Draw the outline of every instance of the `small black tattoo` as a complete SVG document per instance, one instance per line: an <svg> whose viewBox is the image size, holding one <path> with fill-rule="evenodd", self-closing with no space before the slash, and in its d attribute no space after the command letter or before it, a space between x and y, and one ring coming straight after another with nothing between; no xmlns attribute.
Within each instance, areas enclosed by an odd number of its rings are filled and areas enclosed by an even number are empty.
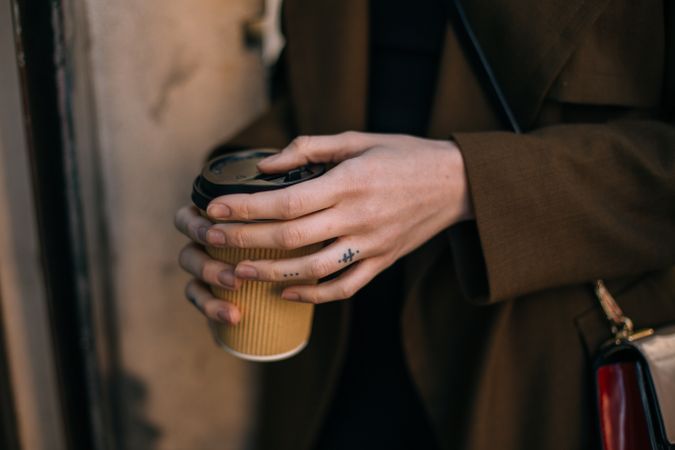
<svg viewBox="0 0 675 450"><path fill-rule="evenodd" d="M355 256L359 253L359 249L354 253L350 247L347 252L345 252L340 260L338 260L338 263L343 263L352 262L354 257Z"/></svg>
<svg viewBox="0 0 675 450"><path fill-rule="evenodd" d="M299 276L299 273L297 272L293 273L287 273L283 274L284 279L285 278L290 277Z"/></svg>

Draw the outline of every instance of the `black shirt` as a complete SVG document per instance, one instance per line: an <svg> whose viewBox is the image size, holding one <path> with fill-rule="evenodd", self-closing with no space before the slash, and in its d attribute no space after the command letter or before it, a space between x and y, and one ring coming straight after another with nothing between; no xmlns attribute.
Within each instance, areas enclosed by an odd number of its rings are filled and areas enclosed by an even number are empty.
<svg viewBox="0 0 675 450"><path fill-rule="evenodd" d="M342 449L354 450L379 448L396 449L432 449L437 447L427 417L406 366L402 348L401 313L403 294L403 266L404 258L379 275L351 299L352 313L345 364L316 448L321 450ZM437 75L438 64L447 22L447 16L442 0L370 0L370 46L368 131L383 133L401 133L422 136L426 134Z"/></svg>

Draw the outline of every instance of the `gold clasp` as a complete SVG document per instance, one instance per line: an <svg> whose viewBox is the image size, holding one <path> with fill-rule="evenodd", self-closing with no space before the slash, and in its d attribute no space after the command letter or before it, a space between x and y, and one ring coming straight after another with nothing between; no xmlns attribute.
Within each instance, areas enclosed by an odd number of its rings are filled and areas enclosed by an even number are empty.
<svg viewBox="0 0 675 450"><path fill-rule="evenodd" d="M615 342L627 341L631 342L651 335L655 332L650 328L634 331L634 325L631 319L625 315L614 298L608 290L602 280L596 280L594 284L596 296L601 305L606 316L611 325L611 329Z"/></svg>

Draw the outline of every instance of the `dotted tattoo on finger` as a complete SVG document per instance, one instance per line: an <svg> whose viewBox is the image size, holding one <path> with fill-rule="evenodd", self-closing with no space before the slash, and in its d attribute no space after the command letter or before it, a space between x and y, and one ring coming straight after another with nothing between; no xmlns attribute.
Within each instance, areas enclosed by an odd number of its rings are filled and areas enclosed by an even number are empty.
<svg viewBox="0 0 675 450"><path fill-rule="evenodd" d="M345 264L353 262L354 257L360 253L361 252L357 249L354 253L350 247L343 255L341 259L338 260L338 263L342 263Z"/></svg>
<svg viewBox="0 0 675 450"><path fill-rule="evenodd" d="M299 273L297 272L293 273L284 273L283 276L285 278L299 277Z"/></svg>

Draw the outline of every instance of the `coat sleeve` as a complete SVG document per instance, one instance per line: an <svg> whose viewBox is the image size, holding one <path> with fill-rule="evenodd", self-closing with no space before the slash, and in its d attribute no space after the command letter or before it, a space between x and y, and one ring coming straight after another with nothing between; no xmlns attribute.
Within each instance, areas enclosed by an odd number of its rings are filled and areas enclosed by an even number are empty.
<svg viewBox="0 0 675 450"><path fill-rule="evenodd" d="M625 120L600 124L582 124L550 126L522 135L505 132L457 133L453 136L463 154L475 213L475 222L464 223L451 229L456 265L467 295L475 300L489 302L512 298L540 290L602 278L611 278L665 268L675 264L675 127L668 122Z"/></svg>

